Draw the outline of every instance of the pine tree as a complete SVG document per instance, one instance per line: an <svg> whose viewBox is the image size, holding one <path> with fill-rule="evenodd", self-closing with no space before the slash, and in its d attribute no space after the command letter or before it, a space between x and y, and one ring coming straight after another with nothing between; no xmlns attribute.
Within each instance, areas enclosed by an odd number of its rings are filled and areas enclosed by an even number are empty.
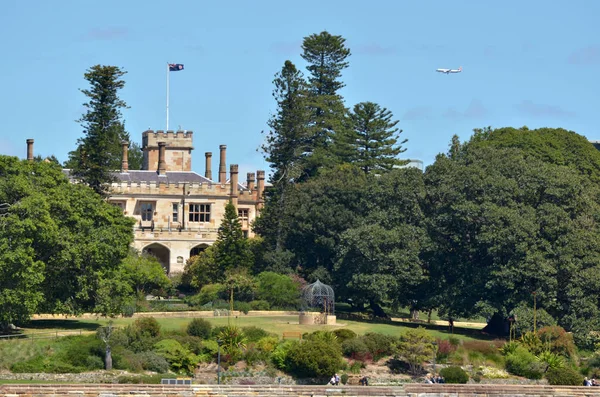
<svg viewBox="0 0 600 397"><path fill-rule="evenodd" d="M307 86L302 74L291 61L287 60L279 73L277 73L273 82L275 86L273 93L277 103L277 112L268 122L270 130L266 138L266 143L261 147L267 160L274 171L270 182L275 185L285 184L295 181L300 175L301 170L300 163L307 148L307 125L309 116L307 106Z"/></svg>
<svg viewBox="0 0 600 397"><path fill-rule="evenodd" d="M235 206L230 201L225 207L225 213L219 229L217 239L213 246L215 250L215 261L218 268L223 272L241 268L249 268L252 264L252 257L249 248L247 238L244 236Z"/></svg>
<svg viewBox="0 0 600 397"><path fill-rule="evenodd" d="M302 57L308 64L307 69L311 75L309 82L313 93L317 95L336 95L339 89L343 88L345 84L339 80L342 70L346 68L350 64L345 59L352 54L349 49L345 47L345 39L341 36L335 36L325 31L318 34L313 34L304 38L302 48L303 52Z"/></svg>
<svg viewBox="0 0 600 397"><path fill-rule="evenodd" d="M120 169L122 152L121 143L124 139L129 141L129 135L125 130L120 109L128 108L126 103L118 97L118 91L124 87L125 83L121 78L127 73L116 66L95 65L86 72L84 77L90 84L90 89L81 89L80 91L89 98L89 102L84 104L87 110L78 121L84 129L84 137L78 140L78 147L73 151L69 153L69 159L67 163L72 169L72 175L88 185L99 194L106 195L107 185L115 179L110 172Z"/></svg>
<svg viewBox="0 0 600 397"><path fill-rule="evenodd" d="M358 165L366 174L375 171L379 172L392 169L396 165L406 164L406 160L401 160L397 156L407 150L401 147L407 140L399 142L399 135L403 132L396 127L398 120L394 121L392 112L385 108L381 108L378 104L371 102L362 102L354 106L353 111L350 115L352 122L352 132L349 139L346 143L353 149L347 161Z"/></svg>
<svg viewBox="0 0 600 397"><path fill-rule="evenodd" d="M345 39L341 36L336 36L324 31L323 32L305 37L302 46L303 52L302 57L308 64L307 69L310 73L309 80L309 107L311 114L309 129L308 147L303 175L303 181L317 174L319 168L332 165L338 162L335 150L331 150L330 146L334 143L336 134L344 134L347 129L347 110L344 105L343 99L338 92L345 85L340 80L342 70L348 67L347 57L351 55L350 51L345 45Z"/></svg>
<svg viewBox="0 0 600 397"><path fill-rule="evenodd" d="M282 225L283 221L280 217L286 196L286 191L289 186L299 180L304 169L304 153L308 150L307 129L309 118L309 111L307 105L308 88L303 75L290 60L286 60L281 70L275 75L273 95L277 103L277 111L268 122L270 130L266 138L266 143L261 147L265 156L274 172L270 178L273 187L266 192L266 201L258 227L268 242L279 250L282 245Z"/></svg>

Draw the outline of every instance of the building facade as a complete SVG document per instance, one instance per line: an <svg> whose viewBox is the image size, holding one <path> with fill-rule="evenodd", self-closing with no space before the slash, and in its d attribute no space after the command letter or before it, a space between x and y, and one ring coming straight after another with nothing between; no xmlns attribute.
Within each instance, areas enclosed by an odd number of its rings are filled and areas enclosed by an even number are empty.
<svg viewBox="0 0 600 397"><path fill-rule="evenodd" d="M122 209L125 215L135 219L133 246L141 252L147 252L156 256L169 274L182 272L187 260L205 249L216 241L218 229L223 218L226 204L231 201L236 207L245 236L253 237L250 225L264 205L265 172L261 170L247 174L245 183L239 183L238 164L231 164L227 176L226 145L220 145L218 172L212 173L212 152L205 152L205 171L203 176L192 170L193 131L157 131L147 130L142 134L143 165L142 170L128 170L128 142L123 142L122 166L120 172L115 172L116 181L112 184L108 201ZM33 139L27 139L27 157L33 160ZM65 174L70 175L70 170L64 169Z"/></svg>

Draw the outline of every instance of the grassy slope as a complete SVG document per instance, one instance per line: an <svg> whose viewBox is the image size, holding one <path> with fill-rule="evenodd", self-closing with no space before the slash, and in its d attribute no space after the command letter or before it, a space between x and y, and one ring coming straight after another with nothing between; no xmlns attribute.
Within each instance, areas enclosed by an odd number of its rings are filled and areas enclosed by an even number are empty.
<svg viewBox="0 0 600 397"><path fill-rule="evenodd" d="M359 334L370 332L375 332L392 335L398 335L408 329L417 327L417 324L409 323L380 324L374 323L343 320L338 320L338 325L298 325L298 316L276 316L254 317L241 316L230 320L226 317L205 318L216 326L227 325L229 321L238 326L255 326L277 334L281 336L283 332L288 331L310 332L325 329L332 330L342 328L348 328ZM25 333L33 333L53 331L64 329L81 329L93 331L100 325L106 324L108 320L101 318L99 319L56 319L34 320L25 328ZM170 318L157 318L157 320L165 330L183 330L193 318L185 317L172 317ZM472 329L455 327L453 335L463 340L486 339L480 332ZM434 337L448 338L451 334L445 325L423 324ZM130 318L119 318L114 320L116 326L126 326L135 320Z"/></svg>

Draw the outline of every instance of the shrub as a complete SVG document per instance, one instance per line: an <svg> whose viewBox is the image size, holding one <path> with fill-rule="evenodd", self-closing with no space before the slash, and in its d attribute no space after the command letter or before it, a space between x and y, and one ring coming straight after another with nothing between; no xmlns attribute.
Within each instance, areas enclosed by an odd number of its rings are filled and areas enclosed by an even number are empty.
<svg viewBox="0 0 600 397"><path fill-rule="evenodd" d="M530 352L535 354L539 353L543 351L543 347L542 342L537 333L531 332L526 332L521 336L520 340L520 344Z"/></svg>
<svg viewBox="0 0 600 397"><path fill-rule="evenodd" d="M168 372L169 368L169 364L166 359L162 356L156 353L151 351L143 352L137 355L141 362L143 370L151 371L159 373L164 373Z"/></svg>
<svg viewBox="0 0 600 397"><path fill-rule="evenodd" d="M178 333L167 334L162 336L166 339L173 339L179 342L183 346L187 349L196 354L200 354L203 350L204 344L208 340L203 340L199 337L187 335L186 334L182 335Z"/></svg>
<svg viewBox="0 0 600 397"><path fill-rule="evenodd" d="M153 375L131 376L125 375L117 377L117 383L122 384L160 384L162 378L165 378L165 375L157 374L158 375Z"/></svg>
<svg viewBox="0 0 600 397"><path fill-rule="evenodd" d="M263 338L274 335L268 332L263 329L253 326L246 326L248 327L243 327L242 330L247 339L248 342L256 342Z"/></svg>
<svg viewBox="0 0 600 397"><path fill-rule="evenodd" d="M271 360L276 367L277 368L285 371L287 368L287 361L290 350L296 345L301 343L299 341L291 340L283 341L275 347L271 354Z"/></svg>
<svg viewBox="0 0 600 397"><path fill-rule="evenodd" d="M342 384L346 385L348 381L349 377L348 374L345 373L341 375L340 379L342 383Z"/></svg>
<svg viewBox="0 0 600 397"><path fill-rule="evenodd" d="M401 340L399 348L399 354L410 366L410 371L416 375L421 370L423 362L432 358L434 353L434 348L433 344L434 340L432 336L430 336L424 328L420 327L413 329L407 331L401 336Z"/></svg>
<svg viewBox="0 0 600 397"><path fill-rule="evenodd" d="M271 306L281 307L296 306L300 297L300 290L298 284L293 281L289 276L268 271L260 273L257 277L258 283L258 298L264 300L271 302Z"/></svg>
<svg viewBox="0 0 600 397"><path fill-rule="evenodd" d="M468 382L469 378L468 374L460 367L456 366L452 366L444 368L440 371L440 374L444 379L446 383L461 384L465 384Z"/></svg>
<svg viewBox="0 0 600 397"><path fill-rule="evenodd" d="M133 323L129 325L125 328L125 333L127 337L127 344L130 349L135 352L138 352L150 350L156 341L160 334L160 325L155 318L151 317L143 318L138 319Z"/></svg>
<svg viewBox="0 0 600 397"><path fill-rule="evenodd" d="M249 365L247 366L252 366L259 362L263 362L267 361L269 356L268 353L258 350L255 346L251 346L245 350L243 354L244 361Z"/></svg>
<svg viewBox="0 0 600 397"><path fill-rule="evenodd" d="M234 303L234 310L240 311L241 313L246 314L251 310L251 306L248 302L236 301Z"/></svg>
<svg viewBox="0 0 600 397"><path fill-rule="evenodd" d="M184 347L177 341L173 339L164 339L154 345L157 353L165 358L176 372L192 373L199 360L198 356L192 353Z"/></svg>
<svg viewBox="0 0 600 397"><path fill-rule="evenodd" d="M436 358L439 362L440 361L447 359L450 355L452 353L456 350L456 346L452 345L450 341L446 339L437 339L437 343Z"/></svg>
<svg viewBox="0 0 600 397"><path fill-rule="evenodd" d="M528 332L533 332L534 314L533 308L524 304L511 311L517 317L516 326L516 330L517 338ZM556 325L556 320L543 309L541 308L537 308L536 319L536 325L538 329L547 326Z"/></svg>
<svg viewBox="0 0 600 397"><path fill-rule="evenodd" d="M397 346L399 342L398 338L392 336L376 333L368 333L360 337L368 348L370 353L372 354L374 360L378 360L383 357L392 355L396 352Z"/></svg>
<svg viewBox="0 0 600 397"><path fill-rule="evenodd" d="M510 376L505 370L496 368L494 367L482 367L478 373L482 373L481 374L484 378L491 379L505 379L510 377Z"/></svg>
<svg viewBox="0 0 600 397"><path fill-rule="evenodd" d="M201 306L206 304L217 300L222 292L225 291L225 286L221 284L208 284L203 286L198 294L189 299L188 304L195 306Z"/></svg>
<svg viewBox="0 0 600 397"><path fill-rule="evenodd" d="M518 347L515 352L508 355L506 359L506 368L508 372L514 375L526 377L530 379L541 379L543 372L541 363L537 362L536 357L529 351L522 347Z"/></svg>
<svg viewBox="0 0 600 397"><path fill-rule="evenodd" d="M579 386L583 385L583 376L576 371L570 368L550 368L546 373L546 378L549 384L554 385L566 385Z"/></svg>
<svg viewBox="0 0 600 397"><path fill-rule="evenodd" d="M250 306L252 310L260 310L264 311L265 310L269 310L271 306L269 302L265 300L254 300L250 302Z"/></svg>
<svg viewBox="0 0 600 397"><path fill-rule="evenodd" d="M208 320L200 318L194 318L188 325L186 331L188 335L199 337L203 339L207 339L211 336L212 324Z"/></svg>
<svg viewBox="0 0 600 397"><path fill-rule="evenodd" d="M319 340L323 341L327 343L335 344L339 346L339 342L336 335L331 331L322 330L318 330L311 333L307 333L303 334L302 339L307 340Z"/></svg>
<svg viewBox="0 0 600 397"><path fill-rule="evenodd" d="M461 342L460 339L454 336L450 336L448 339L451 345L455 347L456 347L460 346Z"/></svg>
<svg viewBox="0 0 600 397"><path fill-rule="evenodd" d="M499 340L491 341L483 341L474 340L470 341L465 341L462 346L467 350L475 351L483 354L484 355L497 354L498 350L504 343L503 341L497 341Z"/></svg>
<svg viewBox="0 0 600 397"><path fill-rule="evenodd" d="M341 346L344 356L351 358L351 359L363 361L372 359L372 356L367 345L364 342L362 338L355 338L353 339L349 339L343 342Z"/></svg>
<svg viewBox="0 0 600 397"><path fill-rule="evenodd" d="M361 361L355 361L350 364L349 371L354 374L359 374L361 370L362 369L366 367L365 363Z"/></svg>
<svg viewBox="0 0 600 397"><path fill-rule="evenodd" d="M332 332L336 335L336 336L339 343L342 343L347 340L352 339L357 337L357 334L353 331L349 329L341 328L343 329L337 329Z"/></svg>
<svg viewBox="0 0 600 397"><path fill-rule="evenodd" d="M93 335L87 336L68 336L61 338L55 342L53 346L56 353L52 356L52 360L60 362L67 363L72 366L90 370L101 369L104 367L103 362L101 357L104 357L104 352L105 348L103 342ZM90 357L97 357L97 360Z"/></svg>
<svg viewBox="0 0 600 397"><path fill-rule="evenodd" d="M561 326L548 326L542 328L538 331L538 335L543 345L552 352L558 354L563 355L570 358L575 356L575 352L576 350L572 334L567 333Z"/></svg>
<svg viewBox="0 0 600 397"><path fill-rule="evenodd" d="M160 325L157 320L153 317L143 317L135 320L134 325L139 331L142 334L147 335L151 337L159 337L161 329Z"/></svg>
<svg viewBox="0 0 600 397"><path fill-rule="evenodd" d="M286 359L286 367L288 372L294 376L303 377L327 377L339 370L342 366L342 356L338 346L321 340L309 340L291 346Z"/></svg>
<svg viewBox="0 0 600 397"><path fill-rule="evenodd" d="M500 348L499 349L502 354L506 356L515 352L520 345L519 343L514 341L509 341L511 342L507 342Z"/></svg>
<svg viewBox="0 0 600 397"><path fill-rule="evenodd" d="M78 373L82 372L82 368L55 360L51 357L47 356L39 356L27 361L13 364L10 369L15 373Z"/></svg>
<svg viewBox="0 0 600 397"><path fill-rule="evenodd" d="M262 338L256 342L255 347L262 352L268 353L270 354L275 348L279 343L279 341L278 337L274 336L269 336Z"/></svg>

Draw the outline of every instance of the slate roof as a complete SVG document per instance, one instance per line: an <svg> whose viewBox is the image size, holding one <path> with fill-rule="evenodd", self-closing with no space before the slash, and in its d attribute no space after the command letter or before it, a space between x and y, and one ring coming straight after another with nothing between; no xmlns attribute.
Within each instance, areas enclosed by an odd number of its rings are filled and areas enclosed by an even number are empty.
<svg viewBox="0 0 600 397"><path fill-rule="evenodd" d="M142 182L146 183L147 182L184 183L201 183L218 184L218 181L213 181L193 171L166 171L165 176L159 176L156 171L146 170L131 170L125 173L115 172L113 174L119 181L135 183ZM61 170L71 179L70 173L70 169L65 169ZM242 190L247 190L246 186L238 183L239 188Z"/></svg>

